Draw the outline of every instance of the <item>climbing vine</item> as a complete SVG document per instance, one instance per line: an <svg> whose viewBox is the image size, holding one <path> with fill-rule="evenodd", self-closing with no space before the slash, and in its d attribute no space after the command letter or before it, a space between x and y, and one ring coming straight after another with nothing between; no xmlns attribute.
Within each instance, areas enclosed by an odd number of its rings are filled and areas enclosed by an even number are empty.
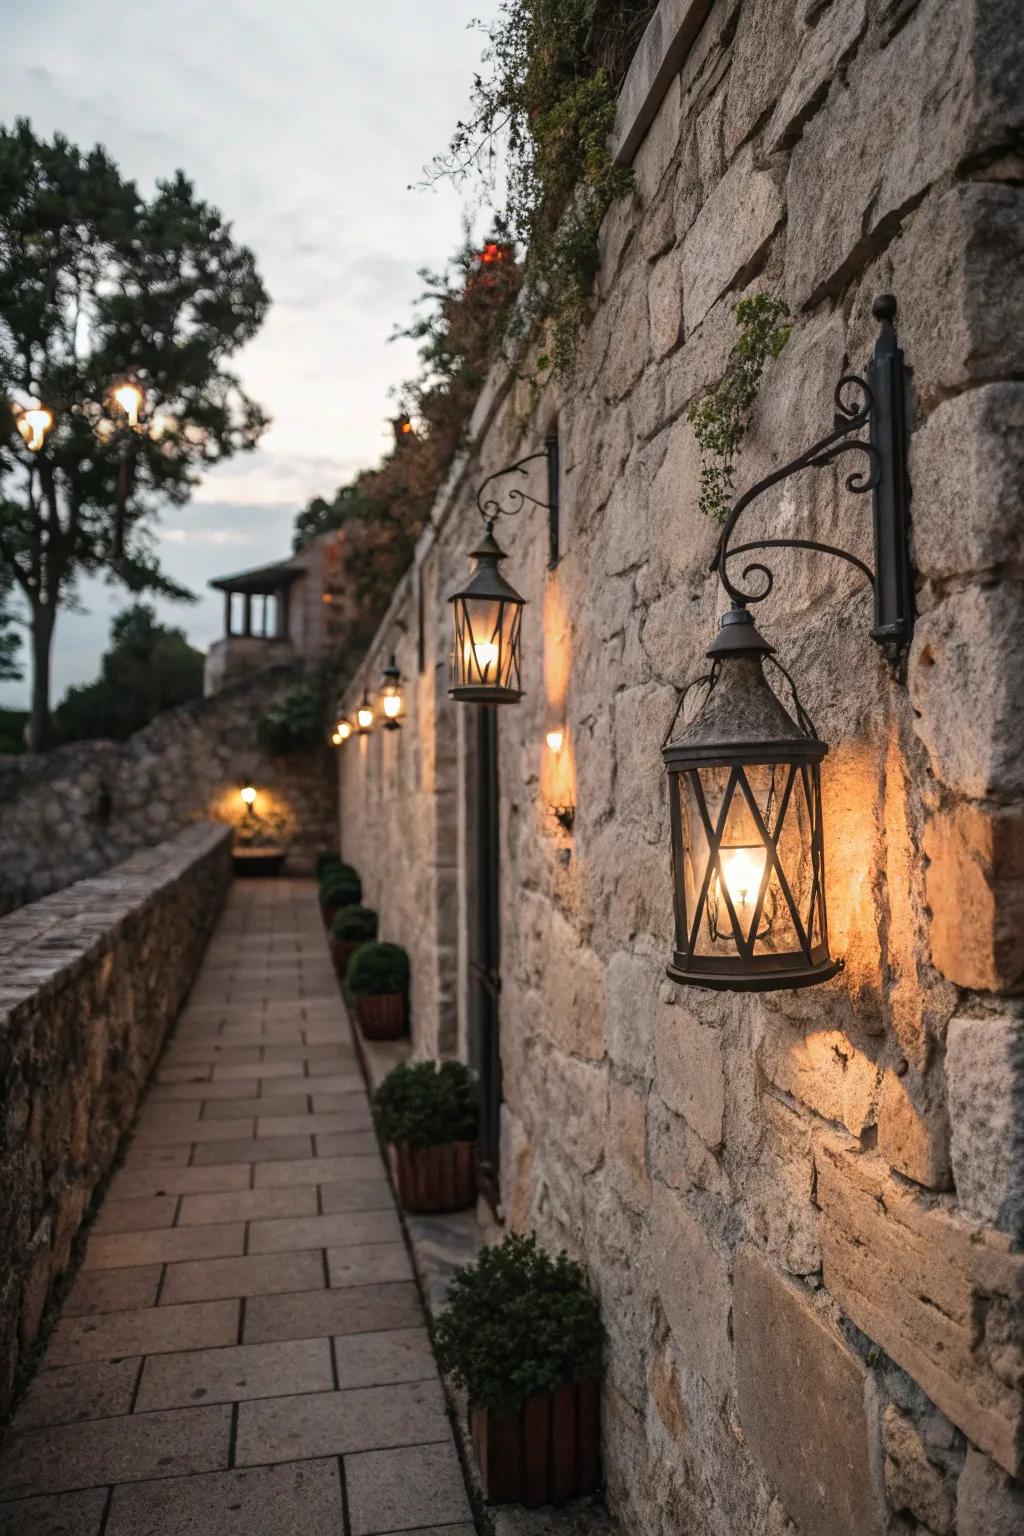
<svg viewBox="0 0 1024 1536"><path fill-rule="evenodd" d="M779 356L792 331L788 308L780 297L765 292L740 301L731 311L740 333L731 350L724 376L714 389L691 407L688 415L701 449L699 509L720 524L726 519L733 498L735 466L758 393L762 374L769 360Z"/></svg>
<svg viewBox="0 0 1024 1536"><path fill-rule="evenodd" d="M500 235L525 254L524 291L509 320L512 330L521 334L539 326L548 339L537 370L563 373L572 363L598 264L598 234L606 211L632 184L632 172L614 164L607 145L614 125L618 87L653 6L633 0L502 0L497 19L485 28L488 39L481 72L474 78L469 118L458 123L447 153L434 160L430 179L447 175L459 183L476 176L493 205Z"/></svg>

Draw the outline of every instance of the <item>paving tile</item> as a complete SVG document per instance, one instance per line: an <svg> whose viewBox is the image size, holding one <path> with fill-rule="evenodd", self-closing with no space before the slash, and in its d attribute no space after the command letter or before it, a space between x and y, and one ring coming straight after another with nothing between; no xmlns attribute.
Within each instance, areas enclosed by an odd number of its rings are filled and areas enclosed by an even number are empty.
<svg viewBox="0 0 1024 1536"><path fill-rule="evenodd" d="M96 1270L107 1270L156 1263L173 1263L190 1259L201 1259L241 1255L245 1248L245 1223L240 1221L232 1224L150 1232L130 1232L90 1236L83 1265L83 1273Z"/></svg>
<svg viewBox="0 0 1024 1536"><path fill-rule="evenodd" d="M122 1170L115 1177L108 1192L108 1199L140 1198L149 1196L223 1192L249 1189L252 1177L251 1168L242 1162L198 1168L192 1167L169 1170L140 1170L133 1172Z"/></svg>
<svg viewBox="0 0 1024 1536"><path fill-rule="evenodd" d="M130 1412L141 1363L137 1358L101 1362L96 1361L75 1365L42 1369L35 1375L14 1419L14 1429L20 1430L103 1417L109 1417Z"/></svg>
<svg viewBox="0 0 1024 1536"><path fill-rule="evenodd" d="M214 1083L206 1080L161 1083L159 1076L149 1091L146 1102L158 1103L187 1102L194 1100L220 1101L248 1097L251 1091L249 1086L243 1081Z"/></svg>
<svg viewBox="0 0 1024 1536"><path fill-rule="evenodd" d="M335 1338L335 1353L339 1385L341 1389L436 1379L437 1369L426 1327L412 1327L403 1329L344 1335Z"/></svg>
<svg viewBox="0 0 1024 1536"><path fill-rule="evenodd" d="M387 1209L392 1207L393 1201L389 1184L383 1177L373 1179L364 1179L347 1183L328 1184L321 1186L319 1191L320 1209L324 1215L334 1215L353 1211Z"/></svg>
<svg viewBox="0 0 1024 1536"><path fill-rule="evenodd" d="M145 1147L199 1144L226 1141L254 1135L254 1121L248 1118L236 1123L221 1120L185 1122L164 1121L151 1127L143 1118L135 1145Z"/></svg>
<svg viewBox="0 0 1024 1536"><path fill-rule="evenodd" d="M133 1140L122 1166L124 1171L136 1171L142 1169L185 1167L189 1160L189 1147L185 1145L140 1142Z"/></svg>
<svg viewBox="0 0 1024 1536"><path fill-rule="evenodd" d="M208 1166L224 1162L252 1162L282 1160L292 1160L309 1155L312 1149L311 1138L307 1136L284 1137L230 1140L219 1142L212 1142L196 1147L193 1156L193 1166Z"/></svg>
<svg viewBox="0 0 1024 1536"><path fill-rule="evenodd" d="M200 1403L239 1401L250 1398L279 1397L333 1390L333 1378L329 1340L323 1339L255 1344L154 1356L145 1361L135 1412L184 1406Z"/></svg>
<svg viewBox="0 0 1024 1536"><path fill-rule="evenodd" d="M151 1264L136 1268L107 1271L79 1272L72 1283L71 1289L62 1306L62 1316L69 1317L95 1313L123 1312L154 1306L163 1272L161 1264Z"/></svg>
<svg viewBox="0 0 1024 1536"><path fill-rule="evenodd" d="M291 1460L306 1456L337 1455L396 1445L418 1445L446 1439L450 1431L440 1383L427 1381L244 1402L239 1410L235 1455L236 1465L258 1465Z"/></svg>
<svg viewBox="0 0 1024 1536"><path fill-rule="evenodd" d="M187 1302L232 1297L249 1297L322 1288L325 1282L321 1255L314 1250L295 1253L278 1253L234 1258L212 1259L169 1265L161 1296L161 1306Z"/></svg>
<svg viewBox="0 0 1024 1536"><path fill-rule="evenodd" d="M378 1151L377 1137L372 1130L317 1135L315 1141L316 1154L320 1157L328 1157L358 1155L369 1155Z"/></svg>
<svg viewBox="0 0 1024 1536"><path fill-rule="evenodd" d="M247 1190L233 1193L185 1196L182 1201L178 1227L189 1227L220 1223L231 1219L245 1221L312 1216L317 1213L317 1192L311 1185L290 1188ZM389 1200L389 1194L386 1184L383 1205Z"/></svg>
<svg viewBox="0 0 1024 1536"><path fill-rule="evenodd" d="M115 1490L104 1536L339 1536L343 1529L342 1501L337 1460L331 1459L199 1475L188 1478L123 1486Z"/></svg>
<svg viewBox="0 0 1024 1536"><path fill-rule="evenodd" d="M393 1208L275 1220L254 1221L250 1226L248 1252L253 1254L305 1249L336 1248L359 1245L400 1243L402 1236L401 1226Z"/></svg>
<svg viewBox="0 0 1024 1536"><path fill-rule="evenodd" d="M414 1278L408 1253L403 1243L328 1248L327 1257L331 1288L337 1288L397 1282Z"/></svg>
<svg viewBox="0 0 1024 1536"><path fill-rule="evenodd" d="M8 1504L0 1504L0 1536L99 1536L108 1495L107 1488L94 1488L78 1492L23 1500Z"/></svg>
<svg viewBox="0 0 1024 1536"><path fill-rule="evenodd" d="M371 1451L350 1456L345 1463L351 1536L375 1536L420 1528L434 1529L458 1521L471 1526L471 1513L456 1452L450 1440L442 1444Z"/></svg>
<svg viewBox="0 0 1024 1536"><path fill-rule="evenodd" d="M141 1113L135 1129L137 1135L155 1125L197 1123L201 1114L201 1103L197 1101L186 1101L167 1104L147 1098L145 1108Z"/></svg>
<svg viewBox="0 0 1024 1536"><path fill-rule="evenodd" d="M47 1366L231 1345L237 1341L240 1310L238 1300L219 1300L203 1303L73 1317L64 1316L58 1321L46 1354Z"/></svg>
<svg viewBox="0 0 1024 1536"><path fill-rule="evenodd" d="M0 1455L0 1488L7 1497L60 1492L107 1483L119 1483L161 1476L178 1476L227 1468L232 1410L228 1404L92 1421L8 1435Z"/></svg>
<svg viewBox="0 0 1024 1536"><path fill-rule="evenodd" d="M399 1329L423 1325L423 1313L418 1291L413 1283L404 1282L328 1291L315 1291L252 1298L247 1302L244 1323L244 1341L249 1342L295 1339Z"/></svg>
<svg viewBox="0 0 1024 1536"><path fill-rule="evenodd" d="M256 1187L280 1187L288 1185L323 1184L352 1181L361 1182L377 1180L383 1177L383 1165L378 1151L371 1155L351 1155L339 1158L309 1158L267 1163L256 1167L254 1177Z"/></svg>
<svg viewBox="0 0 1024 1536"><path fill-rule="evenodd" d="M365 1089L354 1090L347 1092L318 1092L318 1079L313 1079L310 1085L313 1089L312 1098L313 1109L316 1114L346 1112L355 1107L366 1106ZM368 1107L365 1112L369 1116Z"/></svg>
<svg viewBox="0 0 1024 1536"><path fill-rule="evenodd" d="M293 1064L285 1062L261 1062L249 1065L225 1064L215 1066L213 1079L214 1083L237 1081L255 1081L263 1079L291 1079L305 1076L302 1064Z"/></svg>
<svg viewBox="0 0 1024 1536"><path fill-rule="evenodd" d="M203 1122L245 1119L254 1120L258 1117L307 1115L309 1111L309 1098L306 1094L216 1101L204 1104Z"/></svg>
<svg viewBox="0 0 1024 1536"><path fill-rule="evenodd" d="M332 1132L363 1134L368 1132L372 1124L368 1109L363 1106L342 1113L327 1113L311 1114L305 1109L296 1114L279 1115L269 1112L258 1117L256 1131L257 1137L296 1134L313 1134L321 1136ZM355 1147L347 1150L361 1150Z"/></svg>
<svg viewBox="0 0 1024 1536"><path fill-rule="evenodd" d="M178 1201L176 1196L165 1195L123 1200L106 1198L98 1213L92 1228L93 1235L141 1231L151 1231L172 1226L177 1209Z"/></svg>
<svg viewBox="0 0 1024 1536"><path fill-rule="evenodd" d="M154 1080L156 1084L165 1085L172 1085L193 1084L210 1080L210 1068L199 1066L168 1066L158 1065Z"/></svg>
<svg viewBox="0 0 1024 1536"><path fill-rule="evenodd" d="M356 1092L365 1093L365 1085L361 1075L356 1068L349 1072L338 1072L322 1073L317 1071L310 1073L315 1092L328 1092L347 1093Z"/></svg>
<svg viewBox="0 0 1024 1536"><path fill-rule="evenodd" d="M319 1043L298 1048L282 1045L270 1045L265 1048L265 1061L270 1062L277 1062L301 1060L313 1063L327 1062L344 1064L355 1063L354 1049L349 1045L340 1041L335 1042Z"/></svg>

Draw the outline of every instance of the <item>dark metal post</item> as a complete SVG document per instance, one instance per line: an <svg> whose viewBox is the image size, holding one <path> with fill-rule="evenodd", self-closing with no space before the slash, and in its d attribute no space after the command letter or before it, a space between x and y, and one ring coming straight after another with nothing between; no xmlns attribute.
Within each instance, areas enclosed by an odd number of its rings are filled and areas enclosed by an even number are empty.
<svg viewBox="0 0 1024 1536"><path fill-rule="evenodd" d="M909 496L903 354L897 343L894 323L897 302L892 295L881 295L874 300L873 313L882 324L867 374L872 396L869 439L878 452L879 477L873 495L875 558L875 622L871 637L881 644L890 660L895 660L909 641L913 620L913 586L909 552Z"/></svg>
<svg viewBox="0 0 1024 1536"><path fill-rule="evenodd" d="M502 1080L500 1038L500 842L499 831L498 718L496 706L481 705L477 712L476 878L477 892L476 956L471 968L476 981L477 1063L481 1079L479 1158L480 1189L496 1213L500 1215L500 1111L502 1099Z"/></svg>
<svg viewBox="0 0 1024 1536"><path fill-rule="evenodd" d="M549 569L555 569L560 558L560 502L559 498L560 462L558 434L556 430L545 437L545 449L547 464L549 525Z"/></svg>

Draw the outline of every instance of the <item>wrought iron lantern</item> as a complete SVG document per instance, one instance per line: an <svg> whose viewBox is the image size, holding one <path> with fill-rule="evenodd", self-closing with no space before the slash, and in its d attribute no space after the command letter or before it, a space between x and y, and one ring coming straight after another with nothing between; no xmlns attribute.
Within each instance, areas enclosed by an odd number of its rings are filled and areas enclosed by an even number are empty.
<svg viewBox="0 0 1024 1536"><path fill-rule="evenodd" d="M475 566L466 585L449 597L453 616L450 695L460 701L486 704L515 703L522 697L521 666L521 616L526 601L506 579L498 567L506 557L493 535L498 516L516 516L527 503L547 509L557 543L558 479L557 438L548 436L543 452L531 455L489 476L478 489L477 504L485 525L485 533L471 554ZM528 474L527 465L542 458L547 460L549 499L545 503L515 485L506 492L505 504L484 495L488 487L504 476Z"/></svg>
<svg viewBox="0 0 1024 1536"><path fill-rule="evenodd" d="M662 750L668 774L675 905L675 949L667 974L676 982L718 989L759 990L805 987L832 978L843 964L830 955L827 924L820 766L828 750L801 705L793 682L757 629L747 608L768 596L775 582L771 570L760 561L747 564L742 577L759 577L757 590L744 590L728 574L729 559L752 550L795 547L830 554L851 563L867 577L875 596L874 636L892 662L898 661L910 639L913 615L902 357L894 336L895 301L886 296L874 301L881 331L865 378L846 374L836 387L834 428L807 451L747 491L737 502L724 526L713 565L732 603L710 648L711 671L684 689ZM875 568L846 551L808 538L768 538L730 547L730 537L742 512L762 492L804 468L821 468L848 452L863 454L867 464L846 478L849 492L873 492ZM686 719L687 703L700 688L705 693L695 717ZM766 664L789 695L788 706L766 673ZM868 439L855 435L867 426Z"/></svg>
<svg viewBox="0 0 1024 1536"><path fill-rule="evenodd" d="M382 705L385 718L384 728L392 731L400 729L400 720L403 704L401 688L402 677L394 653L382 674Z"/></svg>
<svg viewBox="0 0 1024 1536"><path fill-rule="evenodd" d="M367 689L364 688L363 698L357 709L356 716L359 734L367 734L371 731L374 720L374 713Z"/></svg>
<svg viewBox="0 0 1024 1536"><path fill-rule="evenodd" d="M331 744L337 746L344 744L353 734L353 726L339 705L331 737Z"/></svg>

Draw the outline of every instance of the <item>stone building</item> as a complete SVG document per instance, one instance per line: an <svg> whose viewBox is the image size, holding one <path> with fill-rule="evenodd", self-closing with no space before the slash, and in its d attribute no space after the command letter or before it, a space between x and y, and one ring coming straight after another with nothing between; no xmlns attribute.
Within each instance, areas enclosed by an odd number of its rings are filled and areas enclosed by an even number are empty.
<svg viewBox="0 0 1024 1536"><path fill-rule="evenodd" d="M1022 1020L1021 491L1024 322L1020 27L1010 0L661 1L621 92L616 154L635 171L635 190L605 220L595 308L572 375L534 395L517 371L495 369L476 408L468 452L455 468L348 697L352 709L395 652L405 680L402 730L355 736L340 753L342 854L359 868L383 933L411 950L414 1048L474 1060L484 1079L492 1198L508 1225L567 1248L587 1265L608 1325L602 1444L611 1507L634 1536L911 1536L1010 1536L1024 1525L1024 1026ZM893 293L907 366L916 628L904 671L893 673L871 638L871 594L857 570L805 550L778 555L775 590L757 611L830 751L822 772L831 946L845 968L823 986L755 995L675 986L664 975L673 941L668 799L660 749L682 684L699 672L724 599L710 565L719 530L698 512L699 453L686 411L722 374L740 297L779 293L796 320L790 342L767 370L737 476L741 490L796 455L830 428L836 382L871 356L874 297ZM493 713L448 698L449 594L464 580L479 528L474 487L557 432L562 501L556 562L550 570L548 513L532 504L499 527L508 576L524 595L522 702ZM749 514L750 534L836 543L871 561L870 513L837 466L785 481Z"/></svg>

